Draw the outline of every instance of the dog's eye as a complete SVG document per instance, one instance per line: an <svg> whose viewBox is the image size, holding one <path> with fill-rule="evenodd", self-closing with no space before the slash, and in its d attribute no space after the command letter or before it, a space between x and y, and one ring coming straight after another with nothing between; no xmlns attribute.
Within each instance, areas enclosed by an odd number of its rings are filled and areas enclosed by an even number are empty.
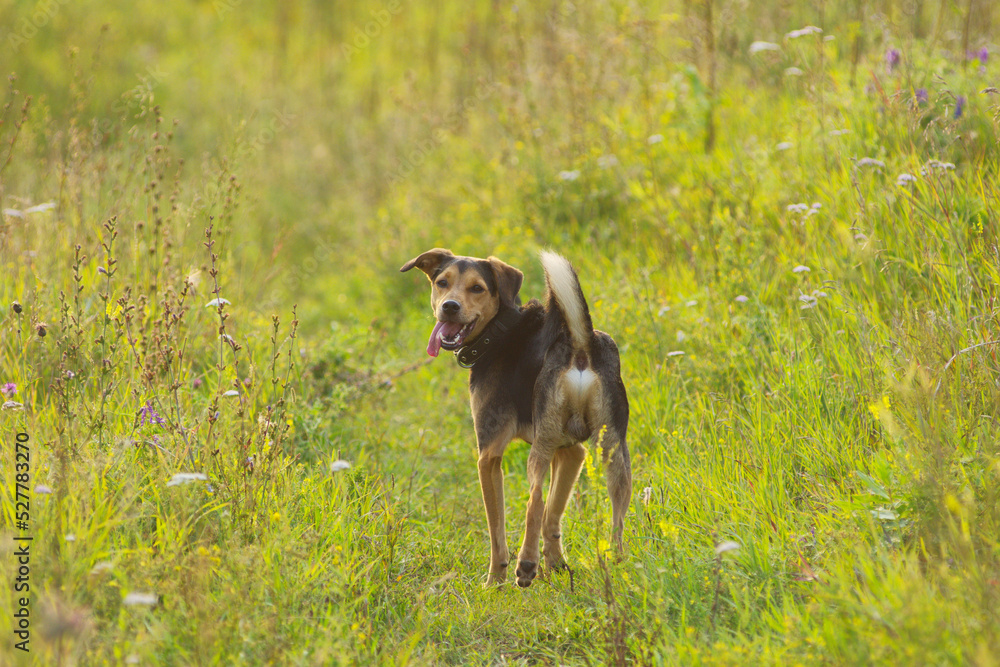
<svg viewBox="0 0 1000 667"><path fill-rule="evenodd" d="M470 291L474 293L481 293L485 291L485 289L482 285L476 284L475 284L470 287Z"/></svg>
<svg viewBox="0 0 1000 667"><path fill-rule="evenodd" d="M439 287L441 288L445 288L449 285L448 284L446 279L438 279L435 284Z"/></svg>

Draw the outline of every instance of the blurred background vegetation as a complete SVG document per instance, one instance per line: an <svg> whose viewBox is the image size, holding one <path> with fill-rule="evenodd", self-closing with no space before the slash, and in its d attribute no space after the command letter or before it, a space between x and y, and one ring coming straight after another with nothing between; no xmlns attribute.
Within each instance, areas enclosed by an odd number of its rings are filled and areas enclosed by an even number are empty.
<svg viewBox="0 0 1000 667"><path fill-rule="evenodd" d="M11 79L0 100L0 282L4 457L19 429L33 442L36 649L30 657L0 648L14 664L495 664L996 663L1000 660L997 336L998 9L990 2L466 2L101 2L0 0L0 62ZM588 465L566 520L575 584L553 577L523 592L479 590L488 557L463 372L445 359L421 363L431 319L422 277L396 271L406 260L435 245L478 257L494 254L526 271L524 297L543 295L537 250L551 246L575 262L597 324L619 340L631 401L636 490L622 562L607 557L607 508L597 470ZM507 456L508 531L515 549L525 491L523 445ZM4 490L5 533L13 533L13 481ZM209 481L167 485L177 472L205 472ZM129 592L153 592L156 605L133 604ZM1 597L0 622L8 628L14 602Z"/></svg>

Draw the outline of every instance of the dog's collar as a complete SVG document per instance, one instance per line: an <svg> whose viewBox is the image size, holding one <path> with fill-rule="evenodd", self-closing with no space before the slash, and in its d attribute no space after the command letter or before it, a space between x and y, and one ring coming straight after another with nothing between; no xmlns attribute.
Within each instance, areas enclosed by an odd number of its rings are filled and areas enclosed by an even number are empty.
<svg viewBox="0 0 1000 667"><path fill-rule="evenodd" d="M472 342L454 351L458 365L464 368L471 368L486 355L491 346L494 347L504 339L510 330L520 319L519 309L505 308L493 318L480 335Z"/></svg>

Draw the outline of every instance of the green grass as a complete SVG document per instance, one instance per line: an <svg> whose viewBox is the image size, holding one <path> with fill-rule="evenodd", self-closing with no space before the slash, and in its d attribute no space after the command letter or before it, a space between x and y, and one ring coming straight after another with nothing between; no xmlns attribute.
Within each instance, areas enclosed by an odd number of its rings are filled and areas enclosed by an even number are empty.
<svg viewBox="0 0 1000 667"><path fill-rule="evenodd" d="M714 2L709 41L703 4L553 3L547 5L350 3L333 11L319 4L249 2L32 5L0 0L2 61L16 74L0 99L0 209L0 327L0 383L17 385L0 417L4 469L0 561L4 582L16 578L15 435L30 436L31 654L13 650L15 592L0 594L1 664L963 664L994 665L1000 658L1000 465L997 374L1000 96L985 92L1000 76L992 29L1000 15L986 3L884 4L879 18L843 1L809 9ZM543 296L538 250L553 247L578 268L595 323L618 340L630 400L634 487L622 559L608 549L610 513L599 466L591 456L570 503L564 534L573 574L543 578L529 589L483 587L489 556L464 371L445 357L425 364L423 350L431 322L423 276L397 273L404 261L435 245L478 256L494 254L525 271L524 297ZM518 548L526 495L527 446L520 442L505 456L509 545ZM208 480L167 485L178 472L204 472ZM793 38L785 34L812 23L824 32ZM135 593L154 593L156 605L130 604ZM753 41L775 42L781 49L749 53ZM985 63L963 57L984 47L993 52ZM884 56L894 47L902 60L891 70Z"/></svg>

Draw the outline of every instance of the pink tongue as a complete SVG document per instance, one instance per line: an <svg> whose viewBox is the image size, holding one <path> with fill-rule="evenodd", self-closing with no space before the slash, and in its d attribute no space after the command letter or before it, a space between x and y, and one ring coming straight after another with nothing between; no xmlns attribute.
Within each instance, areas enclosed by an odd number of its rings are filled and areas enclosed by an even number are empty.
<svg viewBox="0 0 1000 667"><path fill-rule="evenodd" d="M440 331L444 324L443 322L437 322L431 334L428 342L427 351L428 355L432 357L438 356L441 345Z"/></svg>
<svg viewBox="0 0 1000 667"><path fill-rule="evenodd" d="M428 341L427 352L430 357L437 357L441 347L442 335L452 336L460 330L462 325L457 323L446 323L440 321L436 323Z"/></svg>

